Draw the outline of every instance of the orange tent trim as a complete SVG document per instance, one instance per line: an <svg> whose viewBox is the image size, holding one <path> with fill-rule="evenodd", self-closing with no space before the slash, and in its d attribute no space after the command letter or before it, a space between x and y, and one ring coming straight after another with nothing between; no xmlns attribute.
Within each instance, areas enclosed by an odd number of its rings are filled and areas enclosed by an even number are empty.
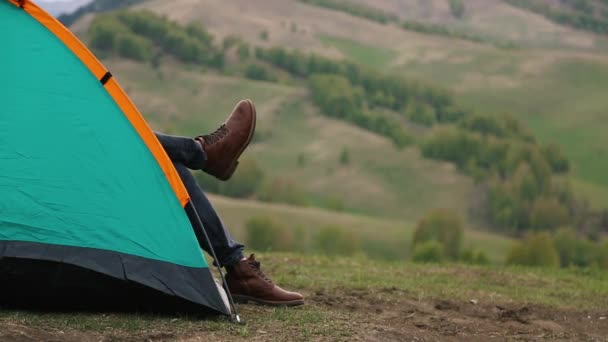
<svg viewBox="0 0 608 342"><path fill-rule="evenodd" d="M105 88L128 119L145 143L159 164L182 206L186 205L190 198L178 174L171 161L153 132L144 119L136 107L114 78L110 78L105 84ZM34 3L28 0L7 0L11 3L22 8L50 31L66 45L88 68L99 81L108 71L104 66L83 43L62 24L57 20Z"/></svg>

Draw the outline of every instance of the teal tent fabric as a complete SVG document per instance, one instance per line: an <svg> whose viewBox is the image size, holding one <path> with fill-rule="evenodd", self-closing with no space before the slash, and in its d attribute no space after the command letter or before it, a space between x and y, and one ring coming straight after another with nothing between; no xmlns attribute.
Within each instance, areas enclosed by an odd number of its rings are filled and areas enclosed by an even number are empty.
<svg viewBox="0 0 608 342"><path fill-rule="evenodd" d="M41 23L52 23L53 30L62 34L69 32L30 1L22 3L22 8L6 0L0 0L0 64L3 70L0 86L0 306L5 302L39 301L38 294L44 289L51 301L55 301L57 292L68 295L90 293L95 298L133 300L145 305L207 310L228 315L230 311L212 276L197 238L203 229L189 220L190 202L185 209L175 191L175 180L169 181L166 175L168 163L163 170L148 146L98 78L57 36ZM81 293L72 288L87 290Z"/></svg>
<svg viewBox="0 0 608 342"><path fill-rule="evenodd" d="M4 66L0 90L0 240L35 242L47 244L103 249L191 267L207 267L206 263L189 220L156 160L123 113L93 74L57 37L24 11L6 1L0 1L0 65Z"/></svg>

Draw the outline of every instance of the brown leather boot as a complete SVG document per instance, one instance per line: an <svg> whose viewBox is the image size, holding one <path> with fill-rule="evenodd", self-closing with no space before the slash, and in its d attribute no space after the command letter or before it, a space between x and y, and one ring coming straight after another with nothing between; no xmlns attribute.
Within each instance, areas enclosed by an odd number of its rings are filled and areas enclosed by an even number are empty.
<svg viewBox="0 0 608 342"><path fill-rule="evenodd" d="M241 260L238 264L227 268L226 280L230 291L235 301L241 303L253 302L266 305L275 306L295 306L304 304L304 300L301 294L284 290L272 282L260 269L260 262L256 261L253 253L249 258Z"/></svg>
<svg viewBox="0 0 608 342"><path fill-rule="evenodd" d="M242 100L236 106L224 124L211 134L199 136L195 138L202 146L207 155L207 166L203 171L223 181L230 179L238 164L238 159L245 149L250 143L254 133L256 124L256 112L253 103L249 100Z"/></svg>

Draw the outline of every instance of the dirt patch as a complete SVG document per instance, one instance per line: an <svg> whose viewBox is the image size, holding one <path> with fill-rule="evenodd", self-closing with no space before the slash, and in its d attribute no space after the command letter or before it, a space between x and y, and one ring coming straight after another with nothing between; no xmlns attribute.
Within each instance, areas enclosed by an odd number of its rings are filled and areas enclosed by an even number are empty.
<svg viewBox="0 0 608 342"><path fill-rule="evenodd" d="M303 308L296 308L280 311L256 305L241 305L240 312L250 321L247 326L224 323L214 326L208 322L195 322L187 326L174 326L173 320L135 331L108 330L88 332L71 329L44 328L44 324L28 324L20 321L0 320L0 342L66 341L203 341L210 340L229 341L252 340L264 341L287 340L309 340L314 335L314 340L382 341L507 341L608 341L608 326L605 313L551 308L532 304L496 303L484 300L457 301L444 299L417 299L409 292L392 287L372 291L340 288L307 293L307 305ZM310 334L320 332L321 336Z"/></svg>
<svg viewBox="0 0 608 342"><path fill-rule="evenodd" d="M608 341L608 325L601 318L603 313L572 310L561 310L535 305L526 305L486 303L475 300L464 302L445 300L418 300L411 298L407 292L389 288L375 293L360 291L345 290L330 293L318 292L312 296L310 301L339 310L344 310L360 314L359 330L357 334L364 340L400 341L405 340L431 341L435 340L450 341L485 341L491 338L495 340L515 340L534 341L538 340L557 341Z"/></svg>

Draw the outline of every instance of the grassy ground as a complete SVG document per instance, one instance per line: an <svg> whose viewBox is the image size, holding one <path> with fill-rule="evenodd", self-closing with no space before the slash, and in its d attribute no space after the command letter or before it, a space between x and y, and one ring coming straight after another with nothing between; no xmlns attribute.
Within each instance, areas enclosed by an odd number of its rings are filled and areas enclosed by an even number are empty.
<svg viewBox="0 0 608 342"><path fill-rule="evenodd" d="M156 315L128 313L80 314L39 313L11 310L0 310L0 338L4 341L56 340L67 341L95 340L102 341L135 341L272 340L413 340L460 340L468 338L479 341L493 337L498 340L601 340L608 332L605 322L608 304L608 279L606 274L590 271L471 267L458 265L420 265L405 263L377 263L361 258L331 258L272 253L258 256L263 262L263 267L281 286L302 291L306 296L307 304L301 308L277 309L246 305L238 306L248 325L235 325L223 319L198 320L192 317L176 315Z"/></svg>
<svg viewBox="0 0 608 342"><path fill-rule="evenodd" d="M358 63L378 68L382 68L390 65L397 54L395 51L384 48L371 48L368 46L358 43L357 41L325 35L321 35L319 38L322 43L329 47L334 47L341 51L344 55L348 56Z"/></svg>

